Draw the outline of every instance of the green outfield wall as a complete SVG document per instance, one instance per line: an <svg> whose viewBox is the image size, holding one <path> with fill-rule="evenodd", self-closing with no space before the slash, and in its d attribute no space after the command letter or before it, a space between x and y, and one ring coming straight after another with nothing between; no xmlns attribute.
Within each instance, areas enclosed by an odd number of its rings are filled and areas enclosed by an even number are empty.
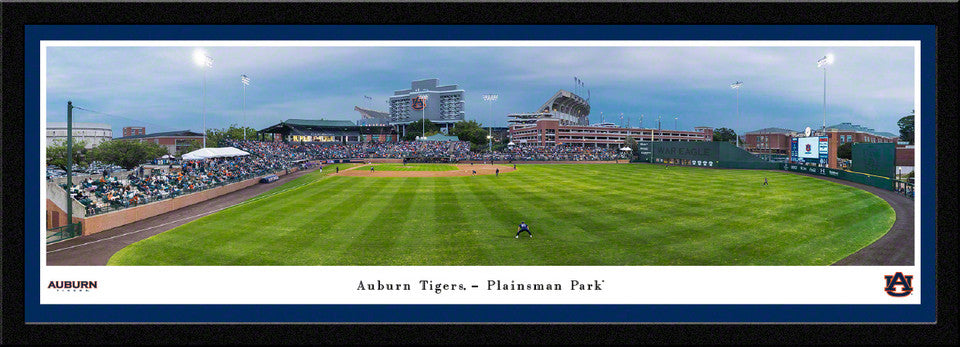
<svg viewBox="0 0 960 347"><path fill-rule="evenodd" d="M792 164L763 161L755 155L726 142L660 142L638 141L638 161L645 162L662 163L691 166L739 169L781 170L806 173L841 179L889 190L894 190L893 170L894 148L893 144L855 144L854 149L854 170L849 171ZM856 165L858 145L860 149L861 166ZM857 171L858 167L868 171Z"/></svg>
<svg viewBox="0 0 960 347"><path fill-rule="evenodd" d="M824 168L795 164L780 164L780 168L787 171L806 173L823 176L836 178L863 184L888 190L894 191L894 180L886 177L878 176L864 173L849 171L828 168Z"/></svg>
<svg viewBox="0 0 960 347"><path fill-rule="evenodd" d="M852 146L852 163L850 170L852 171L890 178L895 177L895 143L854 143Z"/></svg>

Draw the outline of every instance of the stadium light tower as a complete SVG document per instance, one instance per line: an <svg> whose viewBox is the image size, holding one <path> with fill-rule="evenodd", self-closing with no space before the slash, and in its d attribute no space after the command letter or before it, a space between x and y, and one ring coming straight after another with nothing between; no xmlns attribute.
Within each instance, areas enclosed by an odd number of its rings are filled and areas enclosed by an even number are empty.
<svg viewBox="0 0 960 347"><path fill-rule="evenodd" d="M492 123L493 119L492 110L492 105L498 98L498 94L483 94L483 100L489 102L490 120L490 125L488 125L488 139L489 149L492 153Z"/></svg>
<svg viewBox="0 0 960 347"><path fill-rule="evenodd" d="M203 69L202 96L202 110L203 132L203 148L206 148L206 136L207 138L205 123L205 89L206 71L208 68L212 68L213 63L213 59L209 56L204 51L200 49L196 49L193 54L193 59L195 63Z"/></svg>
<svg viewBox="0 0 960 347"><path fill-rule="evenodd" d="M825 131L826 105L826 79L827 65L833 64L834 58L833 54L828 54L823 57L819 59L817 63L817 67L823 69L823 118L822 133L821 137L825 135Z"/></svg>
<svg viewBox="0 0 960 347"><path fill-rule="evenodd" d="M739 90L743 83L742 81L738 81L730 85L731 88L736 90L737 104L737 119L738 121L740 117L739 102ZM739 149L739 135L736 135L736 144Z"/></svg>
<svg viewBox="0 0 960 347"><path fill-rule="evenodd" d="M244 74L245 75L241 75L241 80L243 92L242 106L243 124L244 122L243 128L244 126L244 140L248 139L247 138L246 129L245 102L245 87L249 85L250 81L249 77L248 76Z"/></svg>

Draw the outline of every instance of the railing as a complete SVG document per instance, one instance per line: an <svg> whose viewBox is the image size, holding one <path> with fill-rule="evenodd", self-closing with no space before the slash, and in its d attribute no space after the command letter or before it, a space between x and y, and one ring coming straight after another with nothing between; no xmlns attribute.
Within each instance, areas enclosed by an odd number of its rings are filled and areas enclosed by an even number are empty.
<svg viewBox="0 0 960 347"><path fill-rule="evenodd" d="M82 235L82 223L74 223L46 230L46 243L48 244L76 237Z"/></svg>
<svg viewBox="0 0 960 347"><path fill-rule="evenodd" d="M192 189L185 188L177 192L172 192L162 196L146 197L139 197L136 203L128 200L121 202L111 202L103 200L110 205L99 207L93 204L85 206L86 216L88 217L116 211L138 206L154 202L161 201L196 192L220 187L269 174L285 170L283 169L280 170L270 171L254 174L250 174L233 178L221 182L205 184L205 186Z"/></svg>
<svg viewBox="0 0 960 347"><path fill-rule="evenodd" d="M895 180L894 183L894 191L903 196L913 199L915 192L913 183Z"/></svg>

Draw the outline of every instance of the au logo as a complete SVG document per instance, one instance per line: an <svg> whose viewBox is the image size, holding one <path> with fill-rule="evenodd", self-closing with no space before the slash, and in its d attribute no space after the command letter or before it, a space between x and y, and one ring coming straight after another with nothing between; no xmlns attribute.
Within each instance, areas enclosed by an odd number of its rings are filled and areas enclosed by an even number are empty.
<svg viewBox="0 0 960 347"><path fill-rule="evenodd" d="M424 102L423 98L419 97L414 97L413 99L412 97L412 102L411 107L416 110L422 110L424 107Z"/></svg>
<svg viewBox="0 0 960 347"><path fill-rule="evenodd" d="M884 289L888 295L895 297L904 297L909 295L913 292L912 281L913 276L904 276L902 272L898 272L894 275L885 275L886 285ZM899 292L897 289L898 285L900 288Z"/></svg>

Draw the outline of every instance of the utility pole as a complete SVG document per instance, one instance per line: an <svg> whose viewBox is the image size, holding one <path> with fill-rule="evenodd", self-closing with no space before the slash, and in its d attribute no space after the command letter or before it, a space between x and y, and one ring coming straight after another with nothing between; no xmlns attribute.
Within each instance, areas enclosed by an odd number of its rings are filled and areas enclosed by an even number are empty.
<svg viewBox="0 0 960 347"><path fill-rule="evenodd" d="M72 236L74 229L73 224L73 211L72 196L70 190L72 186L72 110L73 108L72 101L68 101L67 108L67 167L66 174L67 172L66 205L68 222L67 233Z"/></svg>

